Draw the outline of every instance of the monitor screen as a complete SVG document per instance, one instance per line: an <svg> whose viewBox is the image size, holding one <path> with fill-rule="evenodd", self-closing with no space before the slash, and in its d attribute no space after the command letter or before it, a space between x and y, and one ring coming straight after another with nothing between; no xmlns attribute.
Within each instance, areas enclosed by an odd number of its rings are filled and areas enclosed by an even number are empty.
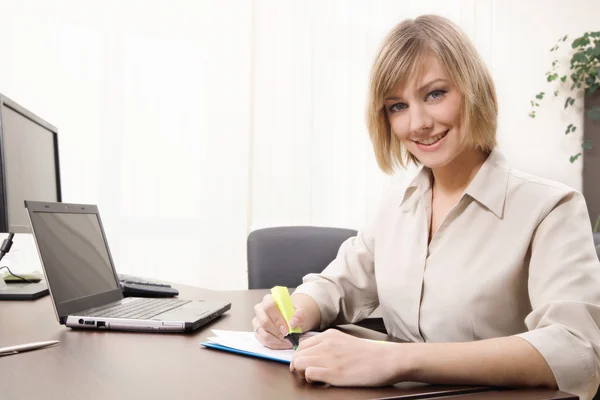
<svg viewBox="0 0 600 400"><path fill-rule="evenodd" d="M2 106L2 153L4 158L3 167L4 176L5 210L0 210L4 212L5 226L0 226L0 230L16 233L26 233L31 232L23 200L45 201L54 202L61 201L57 170L56 134L41 124L36 122L5 103Z"/></svg>
<svg viewBox="0 0 600 400"><path fill-rule="evenodd" d="M120 288L111 263L103 233L97 215L82 213L31 212L31 222L34 229L38 248L54 301L58 308L62 303L77 300L107 292Z"/></svg>

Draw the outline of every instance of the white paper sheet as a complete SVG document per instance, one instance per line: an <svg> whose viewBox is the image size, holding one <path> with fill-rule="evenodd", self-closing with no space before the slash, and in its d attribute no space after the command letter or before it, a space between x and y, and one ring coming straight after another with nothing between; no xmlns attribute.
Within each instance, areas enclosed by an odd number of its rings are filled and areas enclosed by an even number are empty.
<svg viewBox="0 0 600 400"><path fill-rule="evenodd" d="M209 341L217 344L231 348L245 351L281 360L290 361L292 358L295 351L291 349L289 350L276 350L270 349L262 345L255 337L254 332L215 330L211 330L216 336L208 338ZM307 338L319 334L319 332L309 332L302 335L302 338Z"/></svg>

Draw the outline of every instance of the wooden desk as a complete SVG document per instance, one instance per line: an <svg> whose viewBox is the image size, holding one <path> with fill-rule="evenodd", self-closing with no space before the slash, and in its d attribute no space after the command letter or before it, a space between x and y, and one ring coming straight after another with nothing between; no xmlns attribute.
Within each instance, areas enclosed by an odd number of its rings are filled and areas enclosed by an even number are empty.
<svg viewBox="0 0 600 400"><path fill-rule="evenodd" d="M177 398L216 399L350 399L397 398L411 399L459 394L451 399L474 400L523 399L533 400L577 398L557 391L541 390L497 391L484 393L458 394L485 388L449 386L437 386L409 383L383 388L337 388L308 384L289 371L286 365L203 348L198 344L211 334L210 328L229 330L252 330L253 306L261 300L266 291L215 292L189 287L179 286L181 298L231 301L232 307L230 311L193 334L168 334L76 331L59 325L49 296L33 301L0 301L0 347L24 343L49 340L60 340L59 346L0 358L0 399L110 399L141 398L154 399ZM351 326L343 329L358 336L376 339L385 339L386 335L358 327Z"/></svg>

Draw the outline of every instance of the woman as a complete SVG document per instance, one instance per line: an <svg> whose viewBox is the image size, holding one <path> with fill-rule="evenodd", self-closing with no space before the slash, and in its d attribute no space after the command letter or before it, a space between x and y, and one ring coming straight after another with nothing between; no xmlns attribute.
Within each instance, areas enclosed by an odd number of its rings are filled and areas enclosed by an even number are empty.
<svg viewBox="0 0 600 400"><path fill-rule="evenodd" d="M555 388L590 399L598 387L600 340L600 266L595 252L586 204L580 193L560 184L511 169L496 148L497 103L492 78L472 45L454 24L438 16L424 16L400 23L386 38L372 70L368 111L369 131L379 165L386 173L413 161L424 166L409 186L391 188L376 218L341 246L337 258L320 274L309 274L291 297L297 311L289 323L307 331L335 324L360 321L380 305L388 334L412 343L378 343L361 340L332 329L301 343L289 368L308 380L346 386L376 386L404 381L511 386L543 386ZM255 309L253 324L258 339L266 346L277 349L291 347L284 338L286 324L269 295Z"/></svg>

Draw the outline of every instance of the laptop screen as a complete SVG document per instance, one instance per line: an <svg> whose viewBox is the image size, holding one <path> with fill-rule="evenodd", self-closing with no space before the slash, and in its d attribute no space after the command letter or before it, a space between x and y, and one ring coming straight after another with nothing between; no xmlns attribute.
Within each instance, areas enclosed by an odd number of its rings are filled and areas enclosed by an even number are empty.
<svg viewBox="0 0 600 400"><path fill-rule="evenodd" d="M118 289L121 289L114 274L104 237L97 214L79 213L31 212L30 216L40 254L53 298L58 309L63 304Z"/></svg>

